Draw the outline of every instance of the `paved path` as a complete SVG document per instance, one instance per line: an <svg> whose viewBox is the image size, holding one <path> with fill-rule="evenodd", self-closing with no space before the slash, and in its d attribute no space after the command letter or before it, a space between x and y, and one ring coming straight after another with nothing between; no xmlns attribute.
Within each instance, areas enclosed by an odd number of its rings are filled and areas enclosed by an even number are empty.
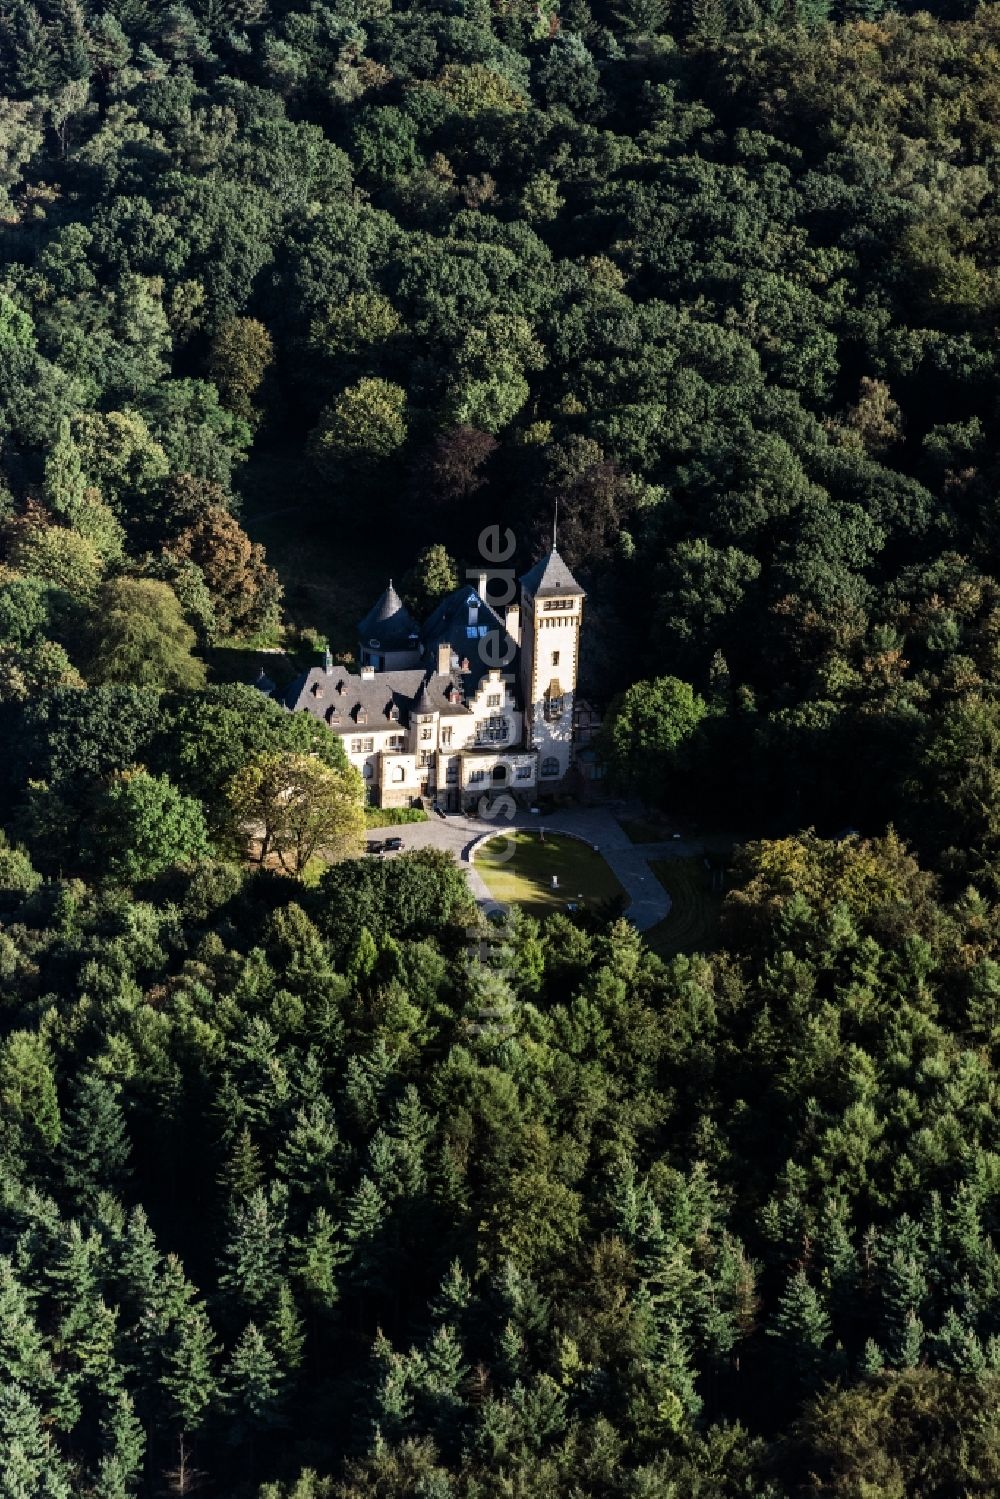
<svg viewBox="0 0 1000 1499"><path fill-rule="evenodd" d="M663 843L633 844L612 809L605 807L578 807L539 817L522 811L513 820L498 819L494 822L454 813L443 819L434 813L428 822L370 831L369 838L396 835L402 839L404 849L434 847L448 849L463 867L475 898L485 914L502 908L492 896L470 855L471 846L486 833L510 827L570 833L582 838L597 848L628 895L627 917L639 931L648 930L669 915L671 899L649 866L651 860L686 857L702 853L700 848L677 838Z"/></svg>

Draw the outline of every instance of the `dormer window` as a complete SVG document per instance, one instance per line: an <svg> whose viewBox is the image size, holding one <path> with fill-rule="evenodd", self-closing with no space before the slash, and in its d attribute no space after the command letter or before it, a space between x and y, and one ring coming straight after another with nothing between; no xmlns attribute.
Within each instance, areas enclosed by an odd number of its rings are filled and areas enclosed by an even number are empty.
<svg viewBox="0 0 1000 1499"><path fill-rule="evenodd" d="M394 702L391 702L388 706L387 716L391 722L399 722L399 706Z"/></svg>
<svg viewBox="0 0 1000 1499"><path fill-rule="evenodd" d="M324 691L323 687L318 681L312 685L311 690L312 695L316 698L322 698Z"/></svg>
<svg viewBox="0 0 1000 1499"><path fill-rule="evenodd" d="M340 723L340 714L336 706L331 706L327 711L325 716L328 724Z"/></svg>
<svg viewBox="0 0 1000 1499"><path fill-rule="evenodd" d="M356 722L359 724L366 724L368 720L368 715L367 710L364 706L359 706L356 711Z"/></svg>
<svg viewBox="0 0 1000 1499"><path fill-rule="evenodd" d="M339 695L343 695L346 690L345 680L339 679L336 685L336 691Z"/></svg>

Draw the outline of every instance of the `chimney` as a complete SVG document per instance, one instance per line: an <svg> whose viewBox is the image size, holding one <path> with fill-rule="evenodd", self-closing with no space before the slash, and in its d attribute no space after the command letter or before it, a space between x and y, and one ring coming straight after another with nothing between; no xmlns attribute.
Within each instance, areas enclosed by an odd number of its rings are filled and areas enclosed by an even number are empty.
<svg viewBox="0 0 1000 1499"><path fill-rule="evenodd" d="M442 676L449 675L451 670L452 651L450 643L448 641L439 643L437 650L437 674Z"/></svg>

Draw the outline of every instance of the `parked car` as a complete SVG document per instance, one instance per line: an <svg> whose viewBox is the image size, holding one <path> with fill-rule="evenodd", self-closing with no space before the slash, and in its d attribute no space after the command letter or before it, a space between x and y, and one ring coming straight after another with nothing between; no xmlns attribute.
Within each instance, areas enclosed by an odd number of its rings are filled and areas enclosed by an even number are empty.
<svg viewBox="0 0 1000 1499"><path fill-rule="evenodd" d="M403 848L403 841L401 837L397 836L392 836L384 840L383 848L385 852L397 851Z"/></svg>
<svg viewBox="0 0 1000 1499"><path fill-rule="evenodd" d="M370 855L376 854L380 854L384 851L385 845L382 840L369 840L366 845L366 853Z"/></svg>

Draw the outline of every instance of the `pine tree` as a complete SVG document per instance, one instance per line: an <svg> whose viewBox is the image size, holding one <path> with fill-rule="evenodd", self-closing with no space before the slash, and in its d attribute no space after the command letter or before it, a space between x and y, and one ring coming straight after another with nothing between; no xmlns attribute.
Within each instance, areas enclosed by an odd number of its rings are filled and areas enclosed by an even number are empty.
<svg viewBox="0 0 1000 1499"><path fill-rule="evenodd" d="M815 1249L823 1286L826 1292L835 1324L846 1329L851 1319L857 1315L860 1286L860 1269L857 1255L848 1230L848 1208L841 1199L829 1199L823 1206L817 1232Z"/></svg>
<svg viewBox="0 0 1000 1499"><path fill-rule="evenodd" d="M244 1125L237 1136L228 1160L221 1174L221 1183L230 1199L236 1201L250 1198L263 1184L263 1172L260 1152L248 1126Z"/></svg>
<svg viewBox="0 0 1000 1499"><path fill-rule="evenodd" d="M228 1436L232 1444L253 1443L255 1436L275 1427L281 1423L281 1377L276 1361L259 1329L251 1322L245 1328L226 1366L224 1373L225 1402L230 1416Z"/></svg>
<svg viewBox="0 0 1000 1499"><path fill-rule="evenodd" d="M117 1190L123 1177L129 1151L127 1132L119 1100L120 1086L92 1069L80 1074L74 1088L73 1100L65 1115L60 1151L67 1186L88 1206L93 1206L102 1187Z"/></svg>
<svg viewBox="0 0 1000 1499"><path fill-rule="evenodd" d="M8 91L20 97L35 97L47 93L57 83L57 63L49 29L44 23L37 7L28 0L17 0L3 29L4 72Z"/></svg>
<svg viewBox="0 0 1000 1499"><path fill-rule="evenodd" d="M135 1319L151 1304L158 1285L160 1264L160 1257L154 1236L142 1207L138 1206L131 1211L118 1251L118 1279L121 1299Z"/></svg>
<svg viewBox="0 0 1000 1499"><path fill-rule="evenodd" d="M50 0L52 11L51 33L59 79L64 83L86 80L90 72L90 58L88 53L86 20L79 0Z"/></svg>
<svg viewBox="0 0 1000 1499"><path fill-rule="evenodd" d="M460 1433L464 1405L461 1390L468 1373L458 1332L452 1324L445 1324L435 1329L424 1355L425 1366L421 1387L422 1402L437 1438L447 1445L456 1440Z"/></svg>
<svg viewBox="0 0 1000 1499"><path fill-rule="evenodd" d="M897 1249L882 1270L880 1284L886 1333L886 1348L891 1361L895 1366L908 1367L912 1366L902 1362L904 1350L912 1340L911 1324L918 1318L927 1300L928 1288L920 1257Z"/></svg>
<svg viewBox="0 0 1000 1499"><path fill-rule="evenodd" d="M302 1237L290 1240L290 1267L292 1275L302 1287L307 1298L314 1307L325 1312L330 1312L340 1298L339 1284L341 1267L349 1255L349 1251L341 1242L336 1225L325 1208L321 1207L313 1211Z"/></svg>
<svg viewBox="0 0 1000 1499"><path fill-rule="evenodd" d="M414 1416L412 1381L414 1375L422 1375L422 1362L419 1358L407 1359L395 1351L383 1333L379 1332L374 1339L372 1350L373 1372L370 1381L372 1393L372 1426L376 1442L398 1440L412 1427Z"/></svg>
<svg viewBox="0 0 1000 1499"><path fill-rule="evenodd" d="M64 1227L57 1242L50 1263L44 1268L44 1278L61 1316L61 1333L64 1338L71 1338L77 1329L87 1327L98 1298L98 1275L103 1246L96 1232L84 1233L79 1223L73 1220Z"/></svg>
<svg viewBox="0 0 1000 1499"><path fill-rule="evenodd" d="M244 1202L237 1202L232 1213L230 1233L223 1256L223 1268L219 1276L219 1285L236 1304L255 1311L263 1310L272 1305L277 1291L285 1237L285 1215L282 1203L259 1188Z"/></svg>
<svg viewBox="0 0 1000 1499"><path fill-rule="evenodd" d="M896 1354L896 1361L901 1368L906 1369L916 1368L920 1361L924 1338L924 1328L919 1318L912 1311L908 1314L902 1337L899 1342Z"/></svg>
<svg viewBox="0 0 1000 1499"><path fill-rule="evenodd" d="M775 1340L778 1347L781 1368L788 1383L810 1389L819 1381L825 1362L824 1346L830 1336L830 1323L821 1299L809 1282L804 1271L800 1269L792 1275L778 1305L772 1324L765 1329L767 1335Z"/></svg>
<svg viewBox="0 0 1000 1499"><path fill-rule="evenodd" d="M145 1433L136 1415L133 1401L128 1393L122 1390L102 1420L101 1429L103 1450L93 1491L95 1499L131 1499L136 1494L141 1476L146 1443Z"/></svg>
<svg viewBox="0 0 1000 1499"><path fill-rule="evenodd" d="M284 1280L279 1287L275 1309L266 1329L268 1344L273 1350L280 1368L287 1377L293 1375L302 1365L305 1342L305 1337L302 1320L299 1314L291 1288Z"/></svg>
<svg viewBox="0 0 1000 1499"><path fill-rule="evenodd" d="M983 1231L979 1189L972 1182L963 1181L958 1184L945 1216L945 1238L950 1254L952 1279L979 1268L993 1254Z"/></svg>
<svg viewBox="0 0 1000 1499"><path fill-rule="evenodd" d="M292 1126L277 1157L276 1168L288 1188L293 1205L303 1217L312 1204L318 1202L329 1205L333 1196L335 1176L340 1151L334 1111L328 1100L324 1098L296 1112Z"/></svg>
<svg viewBox="0 0 1000 1499"><path fill-rule="evenodd" d="M974 1330L964 1322L954 1307L948 1307L941 1330L930 1339L936 1362L942 1367L956 1374L977 1376L983 1373L987 1366L987 1357Z"/></svg>
<svg viewBox="0 0 1000 1499"><path fill-rule="evenodd" d="M357 1124L367 1130L377 1122L379 1101L394 1066L383 1038L378 1037L370 1051L362 1055L354 1053L347 1059L344 1095Z"/></svg>
<svg viewBox="0 0 1000 1499"><path fill-rule="evenodd" d="M396 1106L390 1131L398 1142L396 1154L398 1189L402 1196L414 1198L426 1191L427 1183L426 1154L436 1126L436 1119L423 1108L416 1088L409 1083Z"/></svg>
<svg viewBox="0 0 1000 1499"><path fill-rule="evenodd" d="M451 1322L460 1323L469 1308L472 1296L471 1283L459 1260L455 1259L451 1264L442 1281L438 1294L431 1304L431 1314L436 1322Z"/></svg>
<svg viewBox="0 0 1000 1499"><path fill-rule="evenodd" d="M682 1328L675 1320L660 1330L657 1353L656 1384L660 1404L661 1418L670 1429L677 1429L674 1414L676 1407L675 1402L679 1402L685 1421L695 1421L701 1409L702 1402L695 1389L695 1372L692 1365L690 1344Z"/></svg>
<svg viewBox="0 0 1000 1499"><path fill-rule="evenodd" d="M10 1258L0 1256L0 1382L17 1383L33 1396L43 1395L54 1383L54 1375L51 1359L35 1321L29 1294L17 1278Z"/></svg>
<svg viewBox="0 0 1000 1499"><path fill-rule="evenodd" d="M60 1330L61 1340L79 1371L80 1379L90 1384L106 1398L116 1398L123 1386L124 1374L116 1355L118 1339L118 1309L109 1307L100 1296L81 1308L82 1315L75 1318L71 1328L65 1322Z"/></svg>
<svg viewBox="0 0 1000 1499"><path fill-rule="evenodd" d="M66 1468L43 1424L41 1412L26 1391L16 1384L0 1385L0 1454L2 1461L0 1472L0 1499L71 1499L72 1491Z"/></svg>
<svg viewBox="0 0 1000 1499"><path fill-rule="evenodd" d="M755 1267L747 1258L742 1244L728 1234L723 1234L719 1248L706 1279L707 1283L698 1314L699 1342L718 1360L730 1354L740 1339L748 1336L754 1324L757 1302L755 1291Z"/></svg>
<svg viewBox="0 0 1000 1499"><path fill-rule="evenodd" d="M361 1179L358 1187L346 1206L343 1229L344 1240L352 1249L351 1280L356 1286L370 1290L382 1289L385 1252L383 1240L387 1214L386 1204L373 1180L367 1175Z"/></svg>
<svg viewBox="0 0 1000 1499"><path fill-rule="evenodd" d="M161 1366L160 1387L164 1396L169 1420L185 1434L194 1436L200 1430L217 1392L217 1385L213 1367L217 1353L214 1333L205 1309L199 1305L190 1305L170 1323L161 1342L160 1352Z"/></svg>
<svg viewBox="0 0 1000 1499"><path fill-rule="evenodd" d="M637 1243L641 1213L648 1200L644 1190L640 1188L634 1163L626 1157L620 1164L616 1163L609 1173L610 1178L607 1189L608 1209L615 1231L630 1248Z"/></svg>

